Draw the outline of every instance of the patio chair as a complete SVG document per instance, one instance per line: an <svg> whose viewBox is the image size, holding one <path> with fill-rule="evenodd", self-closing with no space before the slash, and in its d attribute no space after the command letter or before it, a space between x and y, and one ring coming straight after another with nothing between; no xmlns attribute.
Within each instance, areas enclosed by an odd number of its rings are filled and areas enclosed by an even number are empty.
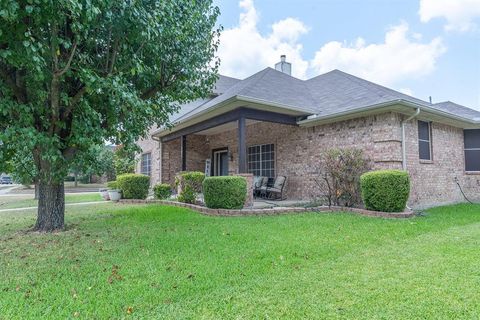
<svg viewBox="0 0 480 320"><path fill-rule="evenodd" d="M261 195L262 187L266 187L268 181L268 177L259 176L255 176L254 178L253 185L253 194L255 198Z"/></svg>
<svg viewBox="0 0 480 320"><path fill-rule="evenodd" d="M286 182L286 177L284 176L277 176L274 181L273 186L269 187L266 188L266 195L268 199L273 200L285 200L284 195L283 193L285 188Z"/></svg>

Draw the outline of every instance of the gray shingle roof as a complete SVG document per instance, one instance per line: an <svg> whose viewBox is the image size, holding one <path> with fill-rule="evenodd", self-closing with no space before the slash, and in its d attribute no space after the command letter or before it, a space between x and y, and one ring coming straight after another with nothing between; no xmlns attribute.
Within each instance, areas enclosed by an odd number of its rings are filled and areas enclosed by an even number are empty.
<svg viewBox="0 0 480 320"><path fill-rule="evenodd" d="M176 122L186 114L187 114L199 107L210 101L216 97L222 94L226 91L232 86L241 81L240 79L219 75L219 76L212 91L212 96L208 98L202 99L198 99L188 103L182 105L178 112L171 115L169 119L171 123Z"/></svg>
<svg viewBox="0 0 480 320"><path fill-rule="evenodd" d="M320 117L342 112L347 112L381 104L395 103L400 100L442 111L456 116L474 120L480 120L480 112L471 109L451 102L433 104L385 87L338 70L334 70L307 80L301 80L271 68L267 68L243 80L220 76L215 90L218 95L212 99L193 102L184 106L181 111L172 119L176 122L184 120L209 109L217 106L221 103L235 97L241 97L278 105L282 105L291 109L296 109L306 115L315 114Z"/></svg>
<svg viewBox="0 0 480 320"><path fill-rule="evenodd" d="M339 70L334 70L329 72L308 80L306 82L313 96L317 102L317 114L321 116L333 113L348 111L370 106L399 100L403 100L422 105L429 105L428 102L421 100L371 82L346 73Z"/></svg>
<svg viewBox="0 0 480 320"><path fill-rule="evenodd" d="M431 106L439 110L454 114L460 115L464 115L464 116L474 120L480 120L480 112L461 105L455 103L450 101L444 101L446 102L442 102L434 104Z"/></svg>
<svg viewBox="0 0 480 320"><path fill-rule="evenodd" d="M215 84L215 86L213 90L213 93L218 95L222 94L231 87L240 81L242 81L239 79L230 77L222 75L219 75L219 77Z"/></svg>
<svg viewBox="0 0 480 320"><path fill-rule="evenodd" d="M311 96L306 86L304 81L297 79L286 74L275 70L271 68L267 68L243 80L236 83L222 94L193 110L176 119L179 121L206 110L233 97L239 96L266 101L272 103L280 104L301 110L309 109L307 114L314 111L315 102Z"/></svg>

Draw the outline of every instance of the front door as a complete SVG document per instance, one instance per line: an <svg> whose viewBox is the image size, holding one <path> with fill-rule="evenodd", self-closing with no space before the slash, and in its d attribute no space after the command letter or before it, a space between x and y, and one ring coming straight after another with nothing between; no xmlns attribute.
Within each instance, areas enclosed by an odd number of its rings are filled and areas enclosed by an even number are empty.
<svg viewBox="0 0 480 320"><path fill-rule="evenodd" d="M216 176L224 176L228 175L228 151L229 150L226 149L222 150L218 150L213 152L213 157L214 161L213 166L214 166L213 175Z"/></svg>

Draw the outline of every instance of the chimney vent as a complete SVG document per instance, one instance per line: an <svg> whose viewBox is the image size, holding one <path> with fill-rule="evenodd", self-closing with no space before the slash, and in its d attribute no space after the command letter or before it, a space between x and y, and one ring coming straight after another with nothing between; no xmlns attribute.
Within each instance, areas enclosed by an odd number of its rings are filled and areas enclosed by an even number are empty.
<svg viewBox="0 0 480 320"><path fill-rule="evenodd" d="M286 61L286 55L281 55L280 57L281 61L275 64L275 69L278 71L291 75L291 63L287 62Z"/></svg>

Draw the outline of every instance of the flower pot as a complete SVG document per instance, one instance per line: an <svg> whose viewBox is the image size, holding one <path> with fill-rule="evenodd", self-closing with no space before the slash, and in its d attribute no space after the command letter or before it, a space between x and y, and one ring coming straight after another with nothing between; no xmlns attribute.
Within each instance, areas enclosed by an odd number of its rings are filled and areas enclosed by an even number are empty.
<svg viewBox="0 0 480 320"><path fill-rule="evenodd" d="M111 201L119 201L121 198L121 190L114 189L112 190L108 190L108 194Z"/></svg>
<svg viewBox="0 0 480 320"><path fill-rule="evenodd" d="M100 189L99 190L99 194L101 195L102 199L106 201L110 200L109 194L108 193L108 189L104 189L102 188Z"/></svg>

